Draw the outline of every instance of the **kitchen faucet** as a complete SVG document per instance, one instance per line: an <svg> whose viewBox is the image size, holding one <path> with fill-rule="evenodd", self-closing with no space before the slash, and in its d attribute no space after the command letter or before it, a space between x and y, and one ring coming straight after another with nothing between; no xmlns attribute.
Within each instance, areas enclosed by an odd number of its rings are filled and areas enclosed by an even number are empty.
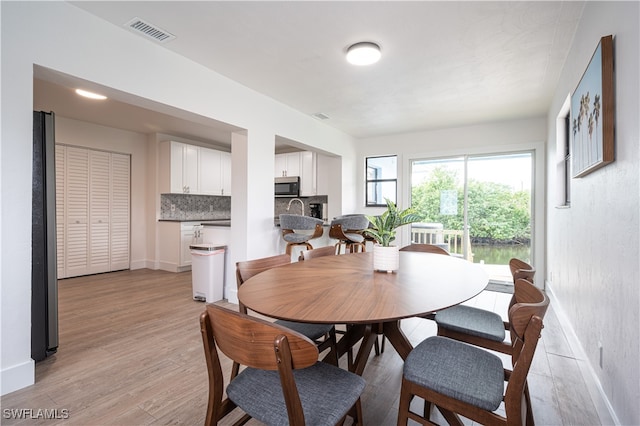
<svg viewBox="0 0 640 426"><path fill-rule="evenodd" d="M302 214L303 217L305 214L305 210L304 203L301 199L297 198L294 198L289 201L289 202L286 210L289 211L292 203L293 201L297 201L300 202L301 206Z"/></svg>

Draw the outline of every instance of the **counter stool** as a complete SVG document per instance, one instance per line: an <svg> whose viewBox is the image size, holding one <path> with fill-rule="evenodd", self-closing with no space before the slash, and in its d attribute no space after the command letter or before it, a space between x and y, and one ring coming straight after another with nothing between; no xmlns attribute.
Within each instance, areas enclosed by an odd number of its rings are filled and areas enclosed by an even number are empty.
<svg viewBox="0 0 640 426"><path fill-rule="evenodd" d="M282 237L287 243L286 250L286 254L291 255L291 251L294 246L304 245L308 250L312 250L313 246L308 241L323 236L323 220L307 216L288 214L279 215L282 232ZM306 232L297 232L299 231L308 231ZM313 231L311 234L309 231Z"/></svg>

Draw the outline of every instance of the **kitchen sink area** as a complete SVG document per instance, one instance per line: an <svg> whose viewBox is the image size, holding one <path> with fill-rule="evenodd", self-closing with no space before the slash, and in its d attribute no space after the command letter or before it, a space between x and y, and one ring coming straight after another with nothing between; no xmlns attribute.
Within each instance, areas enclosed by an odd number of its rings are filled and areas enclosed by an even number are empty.
<svg viewBox="0 0 640 426"><path fill-rule="evenodd" d="M314 217L322 219L328 224L328 197L325 195L318 195L306 197L302 196L298 197L276 197L274 204L274 226L280 226L279 214L295 214Z"/></svg>

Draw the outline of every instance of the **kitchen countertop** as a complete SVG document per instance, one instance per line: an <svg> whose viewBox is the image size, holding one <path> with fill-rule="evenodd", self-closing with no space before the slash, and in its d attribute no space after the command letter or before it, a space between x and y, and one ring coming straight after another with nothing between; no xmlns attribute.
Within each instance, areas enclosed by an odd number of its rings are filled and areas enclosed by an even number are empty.
<svg viewBox="0 0 640 426"><path fill-rule="evenodd" d="M280 221L279 217L275 217L274 220L274 226L279 227L280 227ZM324 221L322 225L324 227L329 227L330 225L329 221Z"/></svg>
<svg viewBox="0 0 640 426"><path fill-rule="evenodd" d="M199 223L203 226L223 226L230 227L230 219L199 219L201 220L195 219L159 219L158 222L170 222L181 223L188 222Z"/></svg>
<svg viewBox="0 0 640 426"><path fill-rule="evenodd" d="M200 224L204 227L230 227L231 225L231 220L229 219L219 219L221 220L209 221L204 221Z"/></svg>

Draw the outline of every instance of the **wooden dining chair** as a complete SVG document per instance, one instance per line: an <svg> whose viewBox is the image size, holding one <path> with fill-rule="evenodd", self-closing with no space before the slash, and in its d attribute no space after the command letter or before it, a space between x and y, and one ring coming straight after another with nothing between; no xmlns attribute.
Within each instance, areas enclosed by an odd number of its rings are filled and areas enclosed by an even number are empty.
<svg viewBox="0 0 640 426"><path fill-rule="evenodd" d="M400 251L405 251L424 252L438 254L447 255L451 255L448 251L443 248L436 245L430 244L413 243L411 244L400 248Z"/></svg>
<svg viewBox="0 0 640 426"><path fill-rule="evenodd" d="M318 361L318 350L314 343L304 336L285 327L209 303L200 317L200 324L208 373L209 389L205 425L212 426L238 407L246 413L237 424L243 424L252 417L268 425L334 425L343 423L350 411L354 418L354 424L362 425L362 412L360 398L366 382L359 376L337 367ZM241 372L235 371L224 390L225 378L222 371L219 351L236 363L245 366Z"/></svg>
<svg viewBox="0 0 640 426"><path fill-rule="evenodd" d="M325 246L327 247L322 247L309 250L305 250L301 251L298 261L302 261L307 260L314 258L328 256L337 255L336 250L337 251L335 246Z"/></svg>
<svg viewBox="0 0 640 426"><path fill-rule="evenodd" d="M329 358L334 365L338 365L337 352L337 342L335 328L334 324L323 324L305 323L281 320L274 321L278 324L291 329L307 337L317 343L320 353L329 348L333 357ZM285 254L245 261L236 262L236 278L238 291L246 280L257 274L272 268L290 264L291 260L290 255ZM247 307L239 300L239 311L244 314L248 313ZM234 365L234 370L238 366Z"/></svg>
<svg viewBox="0 0 640 426"><path fill-rule="evenodd" d="M459 305L436 313L437 335L513 356L514 352L514 338L512 324L508 321L503 321L501 316L496 313L464 305ZM509 305L509 311L517 304L532 304L548 302L547 296L530 281L524 278L516 278L514 284L514 293ZM526 276L531 278L533 269L520 270L516 268L514 272L514 277ZM525 398L528 406L531 405L529 389L525 382ZM537 314L543 319L546 309ZM509 331L509 339L507 339L506 331ZM533 416L530 410L527 414Z"/></svg>
<svg viewBox="0 0 640 426"><path fill-rule="evenodd" d="M437 334L510 355L513 347L506 339L510 325L508 321L503 321L502 316L494 312L465 305L457 305L450 308L437 312L434 318L438 328ZM517 303L532 303L540 300L542 296L537 288L533 287L533 277L536 271L532 266L518 259L513 258L509 263L514 283L514 292L509 304L508 309ZM528 281L529 285L517 284L520 279Z"/></svg>
<svg viewBox="0 0 640 426"><path fill-rule="evenodd" d="M509 266L514 282L519 278L523 278L531 282L533 282L536 271L534 267L527 263L521 260L516 258L512 258L509 262Z"/></svg>
<svg viewBox="0 0 640 426"><path fill-rule="evenodd" d="M481 348L441 336L430 337L414 348L405 361L402 382L397 425L406 425L409 418L422 424L429 424L432 405L436 406L449 424L463 426L458 414L482 425L534 425L530 399L526 394L528 374L543 325L542 318L548 307L549 298L540 291L542 301L534 303L516 303L509 311L510 332L512 336L512 371L504 368L500 357ZM415 395L426 401L422 415L410 410L410 404ZM505 415L496 412L503 402ZM528 283L521 279L517 281Z"/></svg>

